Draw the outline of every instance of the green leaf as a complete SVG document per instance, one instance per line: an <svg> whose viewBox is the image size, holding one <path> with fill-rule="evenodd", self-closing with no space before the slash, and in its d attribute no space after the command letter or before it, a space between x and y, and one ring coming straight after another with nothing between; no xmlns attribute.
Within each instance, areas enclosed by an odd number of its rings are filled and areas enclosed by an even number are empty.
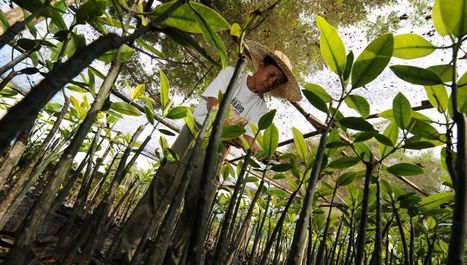
<svg viewBox="0 0 467 265"><path fill-rule="evenodd" d="M376 136L375 134L375 139L380 143L387 146L392 146L394 145L391 139L386 136L382 134L377 134Z"/></svg>
<svg viewBox="0 0 467 265"><path fill-rule="evenodd" d="M401 65L394 65L389 68L395 73L396 77L397 76L401 79L407 82L418 85L434 85L443 84L442 80L437 74L430 70L413 66Z"/></svg>
<svg viewBox="0 0 467 265"><path fill-rule="evenodd" d="M434 46L428 41L420 35L411 33L406 33L408 34L403 34L394 36L394 51L393 56L403 59L413 59L423 57L428 55L435 51L436 47Z"/></svg>
<svg viewBox="0 0 467 265"><path fill-rule="evenodd" d="M65 53L67 56L69 58L74 55L76 51L86 46L85 38L84 35L80 34L79 35L73 32L71 32L70 35L70 37L66 43L65 49Z"/></svg>
<svg viewBox="0 0 467 265"><path fill-rule="evenodd" d="M145 89L145 84L139 84L132 90L131 97L133 99L139 99L144 95Z"/></svg>
<svg viewBox="0 0 467 265"><path fill-rule="evenodd" d="M79 24L85 24L86 21L90 21L102 15L107 5L107 1L105 0L89 0L80 6L76 12L76 23Z"/></svg>
<svg viewBox="0 0 467 265"><path fill-rule="evenodd" d="M358 175L354 172L345 172L344 174L340 175L336 182L336 185L340 187L346 186L350 184L354 181L357 176Z"/></svg>
<svg viewBox="0 0 467 265"><path fill-rule="evenodd" d="M119 58L122 63L127 62L128 62L131 57L132 57L135 52L133 48L130 47L125 44L118 49L118 50L120 53L120 58Z"/></svg>
<svg viewBox="0 0 467 265"><path fill-rule="evenodd" d="M433 65L427 68L427 70L429 70L435 73L440 77L443 82L448 82L452 81L452 74L454 69L452 64L443 64L441 65Z"/></svg>
<svg viewBox="0 0 467 265"><path fill-rule="evenodd" d="M399 92L396 96L393 101L393 111L394 119L399 128L405 129L409 126L411 119L411 115L412 111L410 103L407 99L403 94Z"/></svg>
<svg viewBox="0 0 467 265"><path fill-rule="evenodd" d="M68 28L68 27L63 18L63 15L59 12L53 9L49 9L47 10L49 14L49 15L51 18L52 23L60 30L67 30Z"/></svg>
<svg viewBox="0 0 467 265"><path fill-rule="evenodd" d="M328 136L328 144L326 144L327 149L326 152L327 157L331 157L335 155L339 151L341 147L346 146L346 144L341 141L338 129L337 127L336 127L332 129Z"/></svg>
<svg viewBox="0 0 467 265"><path fill-rule="evenodd" d="M278 164L271 167L271 171L272 170L276 172L284 172L290 170L293 166L289 163L280 163L282 164Z"/></svg>
<svg viewBox="0 0 467 265"><path fill-rule="evenodd" d="M239 24L237 23L233 23L230 28L230 35L232 36L236 36L234 37L240 38L242 31L242 30Z"/></svg>
<svg viewBox="0 0 467 265"><path fill-rule="evenodd" d="M297 129L294 126L292 129L295 147L299 156L304 160L305 160L308 155L308 151L307 146L302 133Z"/></svg>
<svg viewBox="0 0 467 265"><path fill-rule="evenodd" d="M119 52L119 60L122 62L126 62L132 57L135 52L134 49L131 48L125 44L121 46L120 47L120 48L115 50L111 50L104 53L99 59L100 60L106 63L110 63L116 57L116 53Z"/></svg>
<svg viewBox="0 0 467 265"><path fill-rule="evenodd" d="M256 177L248 177L243 180L244 184L246 182L258 182L258 178Z"/></svg>
<svg viewBox="0 0 467 265"><path fill-rule="evenodd" d="M396 145L396 144L398 140L399 133L399 129L396 123L395 122L391 122L386 128L383 134L389 139L391 140L392 144L391 146L386 145L382 144L379 145L379 150L382 157L385 157L393 148L392 146Z"/></svg>
<svg viewBox="0 0 467 265"><path fill-rule="evenodd" d="M354 142L363 142L368 140L372 138L379 133L377 132L379 131L362 131L364 132L360 132L354 135Z"/></svg>
<svg viewBox="0 0 467 265"><path fill-rule="evenodd" d="M451 192L442 192L431 195L424 198L422 200L419 205L422 208L426 210L437 208L438 208L443 204L451 202L454 198L454 192L450 191Z"/></svg>
<svg viewBox="0 0 467 265"><path fill-rule="evenodd" d="M148 51L156 56L160 58L165 58L165 55L160 51L153 46L147 43L143 40L139 38L136 41L136 43L142 47L144 49Z"/></svg>
<svg viewBox="0 0 467 265"><path fill-rule="evenodd" d="M360 160L360 158L358 157L345 156L338 158L339 159L333 161L328 164L328 167L332 168L341 169L350 167L356 165Z"/></svg>
<svg viewBox="0 0 467 265"><path fill-rule="evenodd" d="M424 170L420 167L414 164L406 163L401 163L393 165L387 168L387 171L392 174L399 176L410 176L419 175L424 173Z"/></svg>
<svg viewBox="0 0 467 265"><path fill-rule="evenodd" d="M354 55L352 51L351 51L347 54L346 65L345 70L343 76L343 80L348 80L349 77L351 73L354 57Z"/></svg>
<svg viewBox="0 0 467 265"><path fill-rule="evenodd" d="M258 130L263 130L269 127L272 123L276 113L276 109L272 110L263 115L259 120L258 125Z"/></svg>
<svg viewBox="0 0 467 265"><path fill-rule="evenodd" d="M367 84L375 79L385 68L389 62L392 56L393 50L394 42L392 34L388 33L379 37L370 43L365 49L358 57L353 66L352 73L352 87L355 88L361 87Z"/></svg>
<svg viewBox="0 0 467 265"><path fill-rule="evenodd" d="M148 106L144 106L144 111L147 119L149 123L154 124L154 115L150 108Z"/></svg>
<svg viewBox="0 0 467 265"><path fill-rule="evenodd" d="M197 22L195 16L194 10L196 10L206 21L215 32L229 30L230 26L228 22L216 11L201 3L195 2L190 2L191 8L188 4L184 4L171 13L168 18L164 21L164 25L176 28L180 30L192 33L202 33L201 26ZM154 15L158 16L167 10L175 1L171 1L158 6L154 11Z"/></svg>
<svg viewBox="0 0 467 265"><path fill-rule="evenodd" d="M447 93L446 89L444 85L437 85L433 86L424 86L427 97L429 101L433 106L435 108L439 111L437 112L443 113L447 110L449 101L449 97Z"/></svg>
<svg viewBox="0 0 467 265"><path fill-rule="evenodd" d="M277 127L273 124L272 124L264 131L263 136L263 142L262 140L263 145L262 146L264 151L268 158L272 156L278 147L279 135Z"/></svg>
<svg viewBox="0 0 467 265"><path fill-rule="evenodd" d="M404 145L401 147L407 149L419 150L431 148L435 147L435 146L432 142L424 141L411 141L409 142L408 142Z"/></svg>
<svg viewBox="0 0 467 265"><path fill-rule="evenodd" d="M206 17L205 17L197 10L191 4L196 2L188 2L188 3L194 12L194 16L198 24L202 31L203 36L208 43L218 51L222 66L224 69L228 64L228 57L225 46L222 40L216 32L211 26L208 21Z"/></svg>
<svg viewBox="0 0 467 265"><path fill-rule="evenodd" d="M441 36L445 36L448 35L448 31L442 17L440 6L440 0L435 0L432 11L432 16L433 22L435 29Z"/></svg>
<svg viewBox="0 0 467 265"><path fill-rule="evenodd" d="M124 102L114 102L116 103L111 103L111 109L119 113L132 116L140 116L141 114L141 112L134 106L128 103Z"/></svg>
<svg viewBox="0 0 467 265"><path fill-rule="evenodd" d="M374 129L374 127L368 122L360 117L346 117L339 120L339 122L340 124L347 128L362 131L373 131Z"/></svg>
<svg viewBox="0 0 467 265"><path fill-rule="evenodd" d="M320 31L320 49L324 60L331 70L337 74L342 77L345 70L346 62L346 54L345 47L336 29L332 26L327 23L325 19L320 16L316 16L316 22L318 27Z"/></svg>
<svg viewBox="0 0 467 265"><path fill-rule="evenodd" d="M439 140L439 132L432 126L428 123L417 119L412 119L413 124L412 124L410 128L410 132L414 135L417 136L430 140Z"/></svg>
<svg viewBox="0 0 467 265"><path fill-rule="evenodd" d="M304 88L308 91L312 92L319 97L326 103L328 103L332 101L332 98L326 90L320 86L321 85L310 83L308 83L304 85Z"/></svg>
<svg viewBox="0 0 467 265"><path fill-rule="evenodd" d="M35 50L39 47L39 42L35 40L23 38L21 38L17 40L17 45L23 49L28 51Z"/></svg>
<svg viewBox="0 0 467 265"><path fill-rule="evenodd" d="M166 117L170 119L182 119L186 117L188 110L188 108L184 106L178 106L173 108L167 113Z"/></svg>
<svg viewBox="0 0 467 265"><path fill-rule="evenodd" d="M160 71L160 96L161 108L164 109L167 107L169 100L168 96L169 92L169 82L167 78L167 77L161 69Z"/></svg>
<svg viewBox="0 0 467 265"><path fill-rule="evenodd" d="M171 131L164 129L158 129L162 134L170 136L176 136L174 135L176 134Z"/></svg>
<svg viewBox="0 0 467 265"><path fill-rule="evenodd" d="M163 32L174 41L179 44L185 47L187 47L195 50L212 64L218 67L220 67L220 65L217 61L213 59L209 53L201 46L200 47L199 41L191 36L187 33L183 31L178 30L174 28L166 28L162 30L164 31Z"/></svg>
<svg viewBox="0 0 467 265"><path fill-rule="evenodd" d="M306 90L302 90L302 91L304 95L307 99L314 107L323 112L327 113L327 106L325 102L317 95L314 92Z"/></svg>
<svg viewBox="0 0 467 265"><path fill-rule="evenodd" d="M229 126L224 126L223 130L222 128L221 141L226 141L237 138L245 133L245 129L244 128L237 125L227 125Z"/></svg>
<svg viewBox="0 0 467 265"><path fill-rule="evenodd" d="M439 0L439 5L442 19L447 30L451 34L455 36L459 39L462 39L463 36L467 34L467 0Z"/></svg>
<svg viewBox="0 0 467 265"><path fill-rule="evenodd" d="M344 100L348 107L349 107L355 110L364 118L368 116L370 112L370 106L366 99L363 97L355 95L349 95L349 96L344 99L346 100Z"/></svg>

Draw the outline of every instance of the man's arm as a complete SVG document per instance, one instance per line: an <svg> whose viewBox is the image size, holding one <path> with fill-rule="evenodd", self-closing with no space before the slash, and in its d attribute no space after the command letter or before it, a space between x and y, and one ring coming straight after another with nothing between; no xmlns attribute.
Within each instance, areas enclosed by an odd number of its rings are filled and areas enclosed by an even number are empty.
<svg viewBox="0 0 467 265"><path fill-rule="evenodd" d="M249 135L244 134L243 136L248 143L251 147L253 155L254 154L255 154L261 150L261 149L254 140L254 138ZM207 100L207 105L208 109L218 105L218 101L217 98L212 97L208 97ZM242 147L242 143L240 139L239 138L233 139L228 143L236 147L240 148ZM233 124L224 123L227 125L231 125Z"/></svg>

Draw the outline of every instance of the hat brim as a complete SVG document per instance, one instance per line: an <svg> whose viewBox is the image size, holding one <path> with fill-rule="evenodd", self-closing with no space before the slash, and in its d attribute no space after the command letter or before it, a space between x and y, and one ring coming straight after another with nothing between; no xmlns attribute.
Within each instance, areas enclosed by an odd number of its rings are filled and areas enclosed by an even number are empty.
<svg viewBox="0 0 467 265"><path fill-rule="evenodd" d="M272 96L281 98L286 100L295 102L301 100L302 96L299 85L294 76L290 68L284 63L282 59L277 56L272 52L262 45L257 42L249 40L245 40L247 50L256 70L260 69L264 58L269 55L278 65L286 77L288 82L281 84L269 92L267 93Z"/></svg>

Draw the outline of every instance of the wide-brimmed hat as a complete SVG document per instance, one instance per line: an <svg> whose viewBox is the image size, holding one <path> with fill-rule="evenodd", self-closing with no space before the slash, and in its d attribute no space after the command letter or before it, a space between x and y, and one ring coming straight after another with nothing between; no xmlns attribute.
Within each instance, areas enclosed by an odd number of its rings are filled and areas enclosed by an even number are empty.
<svg viewBox="0 0 467 265"><path fill-rule="evenodd" d="M260 69L264 58L270 56L278 65L287 78L286 82L281 84L269 92L267 93L272 96L281 98L285 99L289 101L300 101L302 98L301 92L298 84L294 76L292 71L292 67L291 63L289 59L282 51L276 50L272 52L268 49L262 45L257 42L250 40L245 40L246 47L248 55L252 61L256 70Z"/></svg>

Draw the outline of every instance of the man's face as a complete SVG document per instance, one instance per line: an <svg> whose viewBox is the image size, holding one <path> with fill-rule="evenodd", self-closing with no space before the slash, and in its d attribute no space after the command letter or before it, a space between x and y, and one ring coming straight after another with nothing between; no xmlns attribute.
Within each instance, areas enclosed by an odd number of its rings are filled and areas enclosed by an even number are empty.
<svg viewBox="0 0 467 265"><path fill-rule="evenodd" d="M270 91L282 83L286 80L284 75L282 71L278 68L275 66L271 65L267 65L260 68L255 74L255 81L256 93L265 93Z"/></svg>

